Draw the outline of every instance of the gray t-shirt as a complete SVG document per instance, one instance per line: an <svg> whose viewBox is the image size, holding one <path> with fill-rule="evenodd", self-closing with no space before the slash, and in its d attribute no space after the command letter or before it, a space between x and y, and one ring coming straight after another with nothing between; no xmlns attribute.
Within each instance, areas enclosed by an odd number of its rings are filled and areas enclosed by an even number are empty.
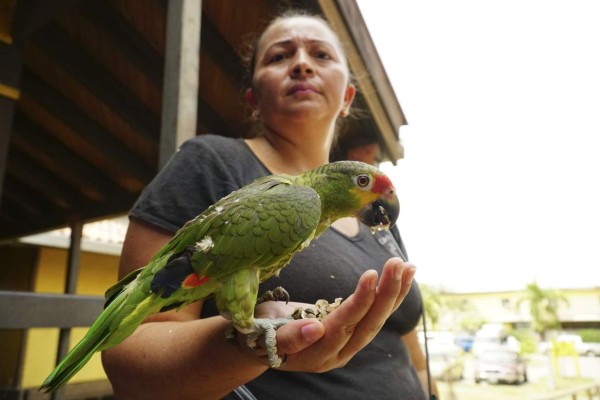
<svg viewBox="0 0 600 400"><path fill-rule="evenodd" d="M322 374L291 372L270 369L245 386L259 399L390 399L424 399L419 381L401 336L414 329L421 315L422 303L417 283L413 283L410 291L400 307L387 321L377 336L344 367ZM268 170L255 156L243 140L211 135L203 135L187 141L144 191L130 212L130 216L173 232L217 200L257 178L269 174ZM331 227L307 248L295 256L290 264L282 270L279 277L273 277L261 285L261 292L282 285L289 293L292 301L312 303L321 298L332 301L338 297L346 298L353 293L359 278L365 270L371 268L381 272L384 263L392 256L407 257L397 232L380 232L373 235L362 224L359 234L350 238ZM202 317L218 315L214 302L209 299L203 304Z"/></svg>

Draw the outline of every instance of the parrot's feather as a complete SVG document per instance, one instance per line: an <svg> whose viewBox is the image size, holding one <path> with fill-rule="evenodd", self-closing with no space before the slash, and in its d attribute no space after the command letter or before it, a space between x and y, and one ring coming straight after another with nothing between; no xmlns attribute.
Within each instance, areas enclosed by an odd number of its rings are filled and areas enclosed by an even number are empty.
<svg viewBox="0 0 600 400"><path fill-rule="evenodd" d="M190 261L190 253L193 250L186 250L181 253L176 254L170 257L164 267L157 272L151 282L151 290L164 298L171 296L174 292L182 287L182 284L188 276L195 273Z"/></svg>
<svg viewBox="0 0 600 400"><path fill-rule="evenodd" d="M140 268L133 271L127 275L114 285L109 288L105 293L105 300L104 309L121 293L121 291L139 275L144 268Z"/></svg>
<svg viewBox="0 0 600 400"><path fill-rule="evenodd" d="M140 307L132 306L130 297L122 292L108 306L93 324L84 338L73 348L48 377L42 385L41 390L51 391L61 387L86 364L94 353L111 347L123 340L132 333L139 324L150 314L158 311L157 306L149 302L140 305ZM127 318L140 320L137 324L129 325L123 323ZM117 338L111 337L117 333ZM118 330L118 326L123 328Z"/></svg>

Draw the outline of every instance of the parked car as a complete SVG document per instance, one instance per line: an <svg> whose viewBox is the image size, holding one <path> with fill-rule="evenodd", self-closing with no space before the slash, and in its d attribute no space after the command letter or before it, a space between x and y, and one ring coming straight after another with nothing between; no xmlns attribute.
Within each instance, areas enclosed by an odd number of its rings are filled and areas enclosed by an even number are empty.
<svg viewBox="0 0 600 400"><path fill-rule="evenodd" d="M494 383L502 382L519 384L527 382L527 370L526 361L516 352L507 348L499 348L493 349L489 348L475 355L474 362L474 378L476 383L483 381Z"/></svg>
<svg viewBox="0 0 600 400"><path fill-rule="evenodd" d="M455 338L455 344L461 347L465 353L467 353L471 351L473 345L474 339L474 337L470 335L460 335Z"/></svg>
<svg viewBox="0 0 600 400"><path fill-rule="evenodd" d="M475 356L489 349L495 349L499 347L504 347L516 352L520 352L520 343L514 336L509 335L502 324L485 324L481 329L476 332L473 341L471 350Z"/></svg>
<svg viewBox="0 0 600 400"><path fill-rule="evenodd" d="M573 351L580 355L589 356L600 356L600 343L584 342L580 336L575 334L564 334L558 336L551 342L541 342L538 348L538 351L545 354L549 353L552 350L554 342L559 348L559 354L561 351L566 352Z"/></svg>
<svg viewBox="0 0 600 400"><path fill-rule="evenodd" d="M463 379L464 371L464 364L461 356L455 353L445 352L438 352L434 351L429 353L429 362L430 374L434 379L442 381L457 381Z"/></svg>

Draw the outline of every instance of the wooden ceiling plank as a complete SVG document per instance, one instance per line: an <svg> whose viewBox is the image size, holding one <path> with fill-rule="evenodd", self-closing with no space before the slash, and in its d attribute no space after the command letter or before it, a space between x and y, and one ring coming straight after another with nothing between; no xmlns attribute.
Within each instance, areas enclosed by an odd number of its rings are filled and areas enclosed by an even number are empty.
<svg viewBox="0 0 600 400"><path fill-rule="evenodd" d="M35 161L16 148L12 148L7 168L9 172L31 188L63 209L72 209L78 202L81 203L84 199L67 185L59 181L45 169L40 167Z"/></svg>
<svg viewBox="0 0 600 400"><path fill-rule="evenodd" d="M26 235L30 235L56 229L62 228L67 226L68 222L72 217L73 211L61 209L54 207L51 212L45 213L42 217L30 219L26 221L21 220L16 224L12 226L8 225L2 225L3 230L0 230L0 240L11 239ZM77 210L76 211L79 218L84 221L93 221L119 215L125 214L134 202L137 196L129 196L113 199L106 203L102 203L95 206L88 204ZM0 221L11 216L3 210L0 216Z"/></svg>
<svg viewBox="0 0 600 400"><path fill-rule="evenodd" d="M54 0L50 1L44 0L18 0L12 27L13 39L15 43L25 41L29 35L41 28L48 23L63 15L74 6L82 0Z"/></svg>
<svg viewBox="0 0 600 400"><path fill-rule="evenodd" d="M148 182L154 177L154 172L146 167L138 155L130 151L110 134L100 127L76 106L60 95L29 70L25 69L23 74L22 85L23 92L27 93L52 114L61 120L88 142L97 148L113 165L118 165L123 174L128 174L144 182Z"/></svg>
<svg viewBox="0 0 600 400"><path fill-rule="evenodd" d="M14 126L13 139L20 138L26 142L33 143L38 147L51 156L55 163L59 164L59 168L71 176L70 181L85 186L89 186L104 197L110 196L110 194L121 190L118 186L103 175L86 160L73 152L28 118L21 114L17 114Z"/></svg>
<svg viewBox="0 0 600 400"><path fill-rule="evenodd" d="M35 191L15 177L7 173L5 185L7 189L5 196L20 204L25 208L32 209L31 214L37 218L50 212L56 207L49 201L40 195ZM4 203L0 209L0 213L5 213Z"/></svg>
<svg viewBox="0 0 600 400"><path fill-rule="evenodd" d="M279 0L254 0L250 1L228 0L204 0L203 5L203 13L209 17L219 34L237 53L241 55L247 53L247 48L251 41L258 38L258 36L272 16L274 10L284 6L285 1Z"/></svg>
<svg viewBox="0 0 600 400"><path fill-rule="evenodd" d="M164 58L166 33L166 13L169 0L100 0L111 4L113 8L126 18L133 27L145 38L152 48Z"/></svg>
<svg viewBox="0 0 600 400"><path fill-rule="evenodd" d="M119 48L122 54L126 55L130 62L136 65L137 68L153 82L162 82L163 78L163 60L162 55L155 50L148 42L145 37L132 27L128 20L107 2L91 1L86 1L81 3L80 7L88 19L98 26L103 27L104 32L111 37L111 44Z"/></svg>
<svg viewBox="0 0 600 400"><path fill-rule="evenodd" d="M15 194L15 193L11 191L6 193L2 207L3 214L7 215L9 220L20 221L25 224L32 220L42 217L44 214L30 202L28 198L24 198Z"/></svg>
<svg viewBox="0 0 600 400"><path fill-rule="evenodd" d="M202 17L202 25L201 46L202 52L208 53L214 60L218 60L220 66L223 70L224 75L230 78L232 84L240 87L245 73L243 63L239 55L220 33L208 16L203 14Z"/></svg>
<svg viewBox="0 0 600 400"><path fill-rule="evenodd" d="M80 82L124 120L133 127L137 129L141 135L151 140L159 138L159 132L158 128L160 124L159 118L124 87L99 63L77 44L59 27L55 24L48 24L45 28L32 37L32 42L41 48L49 55L76 80Z"/></svg>
<svg viewBox="0 0 600 400"><path fill-rule="evenodd" d="M237 132L230 127L229 125L213 108L202 96L199 96L198 101L198 120L201 121L201 125L208 130L200 133L211 133L224 136L235 137L237 136Z"/></svg>

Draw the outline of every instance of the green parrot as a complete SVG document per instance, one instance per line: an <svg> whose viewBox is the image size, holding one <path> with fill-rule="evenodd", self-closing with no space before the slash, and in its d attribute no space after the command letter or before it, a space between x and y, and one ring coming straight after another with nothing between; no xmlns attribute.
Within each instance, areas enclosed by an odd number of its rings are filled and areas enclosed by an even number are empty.
<svg viewBox="0 0 600 400"><path fill-rule="evenodd" d="M66 356L44 382L40 389L50 391L60 388L84 366L95 352L108 349L124 341L149 315L183 306L214 295L217 307L221 314L232 321L234 329L249 336L248 343L252 345L260 334L264 333L270 366L277 367L282 361L277 355L274 330L290 320L254 319L254 309L257 302L259 283L275 275L290 262L294 254L302 250L336 220L343 217L356 217L374 231L378 229L388 229L398 217L399 205L393 185L388 177L376 168L365 163L350 161L342 161L324 165L297 176L285 175L274 175L262 177L221 199L182 227L168 243L142 268L133 272L107 290L105 308L84 337Z"/></svg>

